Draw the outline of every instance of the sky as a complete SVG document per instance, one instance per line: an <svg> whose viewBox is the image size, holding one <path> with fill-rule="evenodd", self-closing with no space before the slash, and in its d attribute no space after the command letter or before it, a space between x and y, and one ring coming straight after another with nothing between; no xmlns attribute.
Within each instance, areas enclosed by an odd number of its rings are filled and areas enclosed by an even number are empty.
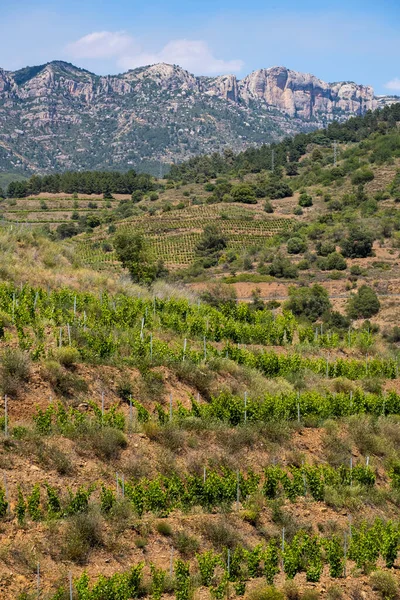
<svg viewBox="0 0 400 600"><path fill-rule="evenodd" d="M150 0L139 2L135 0L0 0L0 67L9 70L46 63L52 60L64 60L99 74L115 74L140 66L161 62L177 64L197 75L213 75L232 73L240 78L257 69L279 66L313 74L327 82L350 80L373 86L377 94L400 94L400 0L318 0L167 0Z"/></svg>

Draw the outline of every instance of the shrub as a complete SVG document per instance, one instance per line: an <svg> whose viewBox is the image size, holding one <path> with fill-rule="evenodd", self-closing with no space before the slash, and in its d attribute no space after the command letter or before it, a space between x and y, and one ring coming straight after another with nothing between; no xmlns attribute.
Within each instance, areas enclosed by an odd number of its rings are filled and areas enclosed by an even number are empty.
<svg viewBox="0 0 400 600"><path fill-rule="evenodd" d="M118 458L122 449L126 448L127 442L125 435L120 430L109 427L105 427L101 428L94 428L85 433L85 439L98 457L104 460L109 460Z"/></svg>
<svg viewBox="0 0 400 600"><path fill-rule="evenodd" d="M379 593L384 600L396 600L399 596L399 587L397 582L394 576L387 572L381 571L377 571L371 575L370 581L373 589Z"/></svg>
<svg viewBox="0 0 400 600"><path fill-rule="evenodd" d="M88 388L88 385L84 379L79 377L73 373L66 371L60 364L60 363L53 360L45 362L43 366L43 376L50 384L55 392L56 393L65 396L69 396L81 392L87 392Z"/></svg>
<svg viewBox="0 0 400 600"><path fill-rule="evenodd" d="M334 586L327 590L327 600L343 600L344 596L342 591L340 587Z"/></svg>
<svg viewBox="0 0 400 600"><path fill-rule="evenodd" d="M296 206L293 210L293 214L296 216L300 216L303 215L303 211L301 207L300 206Z"/></svg>
<svg viewBox="0 0 400 600"><path fill-rule="evenodd" d="M350 258L364 258L372 255L372 250L374 238L373 234L358 226L354 226L349 229L348 237L343 240L341 244L342 252L343 256Z"/></svg>
<svg viewBox="0 0 400 600"><path fill-rule="evenodd" d="M318 600L320 599L320 595L319 594L316 590L310 590L312 589L308 590L305 590L302 595L301 598L301 600Z"/></svg>
<svg viewBox="0 0 400 600"><path fill-rule="evenodd" d="M283 180L278 177L273 175L271 176L267 185L265 188L265 194L268 198L273 199L278 199L293 196L293 191L289 185Z"/></svg>
<svg viewBox="0 0 400 600"><path fill-rule="evenodd" d="M347 268L347 264L342 254L336 252L332 252L334 253L329 254L326 259L326 269L329 270L344 270Z"/></svg>
<svg viewBox="0 0 400 600"><path fill-rule="evenodd" d="M353 174L352 179L352 184L355 185L362 185L374 179L374 174L371 170L363 168L358 170Z"/></svg>
<svg viewBox="0 0 400 600"><path fill-rule="evenodd" d="M336 248L334 243L329 240L325 240L327 241L322 241L318 242L316 247L317 253L319 256L323 256L325 257L334 252L335 252Z"/></svg>
<svg viewBox="0 0 400 600"><path fill-rule="evenodd" d="M283 590L285 594L285 598L288 600L300 600L301 597L299 589L295 583L291 580L285 582Z"/></svg>
<svg viewBox="0 0 400 600"><path fill-rule="evenodd" d="M129 375L123 374L119 380L118 379L116 390L119 397L125 402L129 402L133 394L133 387L132 382Z"/></svg>
<svg viewBox="0 0 400 600"><path fill-rule="evenodd" d="M273 586L263 586L263 585L255 588L250 591L247 595L248 600L285 600L284 594L278 590Z"/></svg>
<svg viewBox="0 0 400 600"><path fill-rule="evenodd" d="M293 237L288 240L287 245L287 250L289 254L299 254L305 252L307 249L307 244L305 240L299 237Z"/></svg>
<svg viewBox="0 0 400 600"><path fill-rule="evenodd" d="M232 187L231 192L232 197L235 202L238 202L250 204L256 204L257 202L255 191L252 185L243 183Z"/></svg>
<svg viewBox="0 0 400 600"><path fill-rule="evenodd" d="M164 392L164 381L163 374L157 371L154 371L150 369L143 369L141 372L141 376L137 383L138 385L138 396L140 400L159 400Z"/></svg>
<svg viewBox="0 0 400 600"><path fill-rule="evenodd" d="M57 348L54 352L54 356L57 361L62 365L67 368L71 368L73 366L79 361L80 357L79 351L75 348L68 346L66 347Z"/></svg>
<svg viewBox="0 0 400 600"><path fill-rule="evenodd" d="M157 532L164 536L168 537L172 535L172 528L170 524L168 522L164 521L158 521L156 525Z"/></svg>
<svg viewBox="0 0 400 600"><path fill-rule="evenodd" d="M312 197L310 196L306 193L302 193L299 198L298 205L301 207L311 207L313 204Z"/></svg>
<svg viewBox="0 0 400 600"><path fill-rule="evenodd" d="M30 360L28 355L20 350L19 349L7 348L3 353L1 359L1 374L2 380L1 385L3 394L15 396L17 395L22 384L29 380L30 372Z"/></svg>
<svg viewBox="0 0 400 600"><path fill-rule="evenodd" d="M332 307L329 298L328 293L321 285L316 284L311 287L294 288L292 285L289 289L289 299L285 306L297 316L303 316L313 321L315 321Z"/></svg>
<svg viewBox="0 0 400 600"><path fill-rule="evenodd" d="M363 271L361 267L358 265L352 265L350 269L350 271L351 275L358 276L362 275Z"/></svg>
<svg viewBox="0 0 400 600"><path fill-rule="evenodd" d="M367 285L362 285L356 294L352 295L347 304L347 312L351 319L368 318L377 314L380 309L380 303L377 295L375 291Z"/></svg>
<svg viewBox="0 0 400 600"><path fill-rule="evenodd" d="M269 214L272 214L274 211L273 207L270 201L266 200L264 204L264 211Z"/></svg>
<svg viewBox="0 0 400 600"><path fill-rule="evenodd" d="M274 258L269 268L269 274L275 277L280 278L296 279L298 275L298 271L295 265L288 259L279 255Z"/></svg>
<svg viewBox="0 0 400 600"><path fill-rule="evenodd" d="M62 548L62 553L63 559L72 561L82 565L86 562L90 552L94 547L102 546L103 542L102 533L102 524L100 516L94 512L76 514L68 520L64 534L64 538Z"/></svg>
<svg viewBox="0 0 400 600"><path fill-rule="evenodd" d="M199 540L195 537L188 534L184 531L180 531L174 536L173 545L180 553L184 558L188 558L193 556L199 551L200 546Z"/></svg>
<svg viewBox="0 0 400 600"><path fill-rule="evenodd" d="M227 548L235 548L241 541L238 531L230 525L225 520L221 519L214 521L208 519L203 521L202 526L202 530L204 535L214 547L220 550Z"/></svg>

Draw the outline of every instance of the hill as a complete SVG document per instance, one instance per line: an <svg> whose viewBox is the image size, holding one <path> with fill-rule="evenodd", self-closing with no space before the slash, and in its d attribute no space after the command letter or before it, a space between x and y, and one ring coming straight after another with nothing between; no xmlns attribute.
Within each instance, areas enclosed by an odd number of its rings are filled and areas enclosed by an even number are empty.
<svg viewBox="0 0 400 600"><path fill-rule="evenodd" d="M117 76L101 77L67 63L56 61L14 72L0 71L0 172L52 173L57 170L126 169L132 166L158 174L166 172L169 164L198 154L219 151L231 147L241 149L280 139L289 134L314 129L332 120L342 120L378 107L371 87L348 82L328 84L313 76L278 67L256 71L239 81L233 76L222 76L214 78L196 77L177 66L162 64L139 68ZM379 98L380 105L384 104L386 98Z"/></svg>
<svg viewBox="0 0 400 600"><path fill-rule="evenodd" d="M202 157L174 169L167 181L141 176L139 188L124 194L111 191L109 186L136 185L134 174L74 174L52 179L32 179L26 183L27 197L2 199L0 313L0 465L0 589L2 599L65 599L96 600L223 598L254 600L348 600L396 598L400 588L400 483L399 270L399 204L400 160L399 107L394 106L339 125L244 154ZM30 187L54 184L106 185L103 194L46 191L30 196ZM170 271L151 283L152 267L162 257Z"/></svg>

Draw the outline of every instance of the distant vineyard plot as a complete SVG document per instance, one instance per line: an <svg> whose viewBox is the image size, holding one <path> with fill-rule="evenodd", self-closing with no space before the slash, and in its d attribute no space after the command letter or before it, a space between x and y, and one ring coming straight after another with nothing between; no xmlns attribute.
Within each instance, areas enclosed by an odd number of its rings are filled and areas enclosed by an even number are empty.
<svg viewBox="0 0 400 600"><path fill-rule="evenodd" d="M204 229L208 225L217 225L219 230L225 235L228 243L228 248L245 249L255 245L259 246L263 244L267 238L283 230L289 230L292 226L292 220L285 218L272 218L253 208L233 206L229 204L191 206L185 209L166 213L162 215L151 217L147 215L142 217L132 218L116 225L118 229L140 232L145 236L155 257L161 259L170 268L178 268L188 266L195 259L195 249ZM79 254L84 263L98 268L114 266L118 267L118 262L107 240L108 235L105 231L100 234L83 238L78 242Z"/></svg>

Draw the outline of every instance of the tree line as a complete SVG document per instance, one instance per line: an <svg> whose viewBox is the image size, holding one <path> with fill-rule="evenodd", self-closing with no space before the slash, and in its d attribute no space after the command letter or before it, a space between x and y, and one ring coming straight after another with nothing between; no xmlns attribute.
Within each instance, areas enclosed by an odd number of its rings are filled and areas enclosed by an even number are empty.
<svg viewBox="0 0 400 600"><path fill-rule="evenodd" d="M255 173L265 170L285 169L287 175L292 176L297 175L298 164L299 160L307 151L307 146L311 143L326 147L331 146L334 141L342 142L358 142L367 138L373 133L385 133L389 131L393 131L400 120L400 104L394 104L375 111L369 111L363 116L354 117L343 123L333 122L325 128L308 133L300 133L291 138L286 138L280 142L262 146L258 148L250 148L237 154L228 149L221 154L217 153L195 157L178 165L172 165L169 177L173 181L194 182L204 182L219 175L247 173L251 172Z"/></svg>
<svg viewBox="0 0 400 600"><path fill-rule="evenodd" d="M157 186L153 178L148 174L138 174L133 169L123 173L115 171L90 171L74 172L70 171L42 176L34 175L25 181L13 181L8 185L7 192L7 196L13 198L21 198L41 193L41 192L60 193L103 194L105 198L110 197L112 193L123 194L131 194L136 191L141 191L146 192L155 190Z"/></svg>

